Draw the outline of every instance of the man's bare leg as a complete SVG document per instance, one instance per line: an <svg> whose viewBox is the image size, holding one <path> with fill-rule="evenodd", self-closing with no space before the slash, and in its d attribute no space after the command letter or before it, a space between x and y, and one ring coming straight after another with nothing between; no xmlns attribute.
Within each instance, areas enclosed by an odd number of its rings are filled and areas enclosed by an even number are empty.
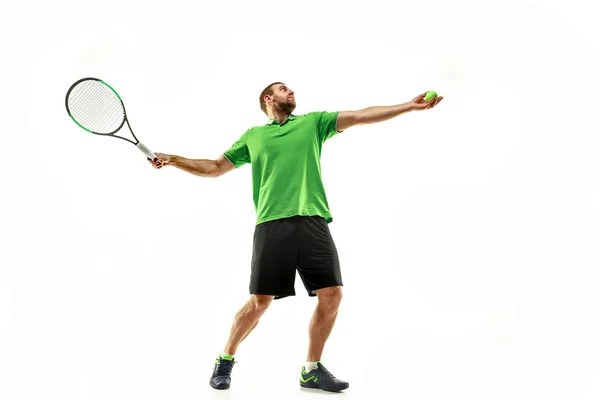
<svg viewBox="0 0 600 400"><path fill-rule="evenodd" d="M342 290L340 286L322 289L317 291L318 303L310 323L309 330L309 346L306 365L303 369L300 379L300 386L308 388L316 388L334 392L342 391L349 387L349 383L335 378L321 363L317 364L321 359L325 343L331 332L337 316L342 297Z"/></svg>
<svg viewBox="0 0 600 400"><path fill-rule="evenodd" d="M229 338L224 350L228 355L221 354L215 363L215 367L209 384L214 388L220 390L229 389L231 381L231 374L234 363L234 356L237 349L240 344L257 325L260 318L264 313L275 296L256 295L252 295L249 299L236 314L234 319Z"/></svg>
<svg viewBox="0 0 600 400"><path fill-rule="evenodd" d="M224 352L234 356L240 344L258 324L260 318L268 308L275 296L259 295L251 295L250 299L245 303L235 316L228 341L225 347Z"/></svg>
<svg viewBox="0 0 600 400"><path fill-rule="evenodd" d="M309 347L306 362L312 362L320 361L323 352L324 346L334 326L338 311L342 298L342 288L339 286L321 289L316 291L318 298L318 302L309 326Z"/></svg>

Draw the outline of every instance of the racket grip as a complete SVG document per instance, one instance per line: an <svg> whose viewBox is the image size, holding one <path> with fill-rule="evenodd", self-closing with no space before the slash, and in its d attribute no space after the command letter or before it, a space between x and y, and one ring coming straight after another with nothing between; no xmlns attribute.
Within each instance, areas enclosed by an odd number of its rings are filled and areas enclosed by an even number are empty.
<svg viewBox="0 0 600 400"><path fill-rule="evenodd" d="M137 148L145 154L148 158L152 160L156 158L156 156L153 152L140 142L139 141L136 145Z"/></svg>

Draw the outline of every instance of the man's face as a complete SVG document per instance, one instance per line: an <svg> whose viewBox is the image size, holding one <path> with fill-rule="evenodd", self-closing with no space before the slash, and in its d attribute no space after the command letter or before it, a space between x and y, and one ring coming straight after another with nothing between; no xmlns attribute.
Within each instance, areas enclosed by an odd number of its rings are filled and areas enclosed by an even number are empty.
<svg viewBox="0 0 600 400"><path fill-rule="evenodd" d="M292 113L296 106L295 96L293 91L283 84L276 84L273 88L273 95L267 96L272 102L274 110L278 110L285 113L290 114Z"/></svg>

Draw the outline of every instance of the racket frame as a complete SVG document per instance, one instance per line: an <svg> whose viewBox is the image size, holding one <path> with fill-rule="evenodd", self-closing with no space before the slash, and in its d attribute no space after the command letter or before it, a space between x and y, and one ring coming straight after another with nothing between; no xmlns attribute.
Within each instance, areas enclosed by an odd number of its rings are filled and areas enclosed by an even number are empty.
<svg viewBox="0 0 600 400"><path fill-rule="evenodd" d="M123 100L114 88L104 81L100 79L92 77L87 77L78 80L70 86L65 97L65 106L70 117L79 127L90 133L102 136L110 136L124 140L133 144L149 158L152 159L156 158L153 152L149 150L146 146L142 144L136 136L131 127L127 115ZM70 93L77 85L84 81L88 81L90 80L97 81L107 86L118 98L123 109L123 120L119 126L114 131L107 133L102 133L93 131L84 127L75 119L70 111L68 103ZM126 123L130 132L135 140L135 142L127 138L114 134L123 128L125 123Z"/></svg>

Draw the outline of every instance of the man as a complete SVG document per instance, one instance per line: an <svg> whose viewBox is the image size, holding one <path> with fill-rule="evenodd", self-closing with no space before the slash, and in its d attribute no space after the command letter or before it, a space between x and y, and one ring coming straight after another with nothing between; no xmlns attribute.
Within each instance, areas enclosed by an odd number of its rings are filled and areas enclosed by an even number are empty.
<svg viewBox="0 0 600 400"><path fill-rule="evenodd" d="M409 102L394 106L371 107L356 111L328 112L314 112L298 116L292 114L296 106L294 92L283 83L277 82L265 88L260 96L260 108L270 118L267 124L250 128L230 148L215 160L193 160L178 156L156 153L157 159L150 160L155 168L171 165L193 174L204 177L218 177L247 163L252 165L253 196L257 217L255 230L250 282L250 298L235 316L229 338L223 351L217 358L210 383L214 389L229 389L235 354L239 345L257 325L261 317L273 300L295 295L294 284L297 269L309 296L317 296L318 302L309 326L309 345L306 363L301 370L300 383L302 387L317 388L329 391L340 391L348 388L349 384L334 377L320 361L325 343L333 328L342 296L342 280L337 251L328 226L332 219L321 176L320 158L322 145L329 138L353 126L381 122L411 111L430 109L439 104L443 97L436 97L427 102L423 93Z"/></svg>

